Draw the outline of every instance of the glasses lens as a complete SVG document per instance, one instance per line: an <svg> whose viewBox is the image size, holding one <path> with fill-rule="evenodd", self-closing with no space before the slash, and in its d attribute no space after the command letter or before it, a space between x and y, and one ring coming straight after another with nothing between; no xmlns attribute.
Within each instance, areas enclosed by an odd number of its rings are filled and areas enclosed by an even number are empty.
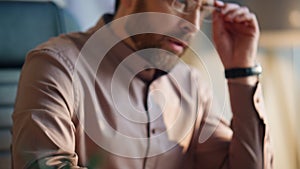
<svg viewBox="0 0 300 169"><path fill-rule="evenodd" d="M215 7L210 5L206 5L204 4L201 8L201 12L200 14L201 20L208 22L211 22L213 18L213 12L214 12L216 8Z"/></svg>
<svg viewBox="0 0 300 169"><path fill-rule="evenodd" d="M188 14L189 14L195 10L198 4L197 1L193 0L173 0L172 7L177 11L181 13ZM201 20L208 22L212 21L213 12L215 9L214 4L214 0L206 0L208 1L204 1L200 8L200 12Z"/></svg>
<svg viewBox="0 0 300 169"><path fill-rule="evenodd" d="M195 0L173 0L173 3L172 4L173 8L179 12L184 13L188 13L190 12L196 7L197 3Z"/></svg>

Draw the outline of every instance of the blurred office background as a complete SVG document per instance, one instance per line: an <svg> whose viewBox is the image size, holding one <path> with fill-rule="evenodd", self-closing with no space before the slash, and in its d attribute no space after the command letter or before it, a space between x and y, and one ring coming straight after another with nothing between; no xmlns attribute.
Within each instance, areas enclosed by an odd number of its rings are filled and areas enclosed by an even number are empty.
<svg viewBox="0 0 300 169"><path fill-rule="evenodd" d="M275 169L299 169L300 167L300 112L299 113L300 105L300 80L300 0L231 0L231 2L236 2L240 4L249 6L257 15L261 28L261 37L259 49L259 53L260 61L264 68L264 72L262 78L265 100L273 141L273 145L275 152ZM82 31L83 31L94 25L102 14L108 12L113 12L114 4L114 0L53 0L63 8L67 8L75 17L78 21ZM209 36L209 25L205 25L203 29ZM194 61L188 61L191 63Z"/></svg>

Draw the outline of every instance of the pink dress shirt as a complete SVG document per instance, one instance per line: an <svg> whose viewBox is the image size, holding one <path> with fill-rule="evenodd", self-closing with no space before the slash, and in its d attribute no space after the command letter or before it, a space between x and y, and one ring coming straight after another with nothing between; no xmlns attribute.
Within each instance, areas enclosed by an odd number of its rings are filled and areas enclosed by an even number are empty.
<svg viewBox="0 0 300 169"><path fill-rule="evenodd" d="M95 82L85 76L90 74L89 65L78 65L78 57L81 49L91 35L104 25L103 18L95 27L84 33L73 33L56 37L41 45L29 53L22 71L13 118L13 167L17 169L30 168L75 168L110 169L217 169L271 169L273 160L260 83L255 86L228 83L233 117L230 126L215 113L211 107L212 99L211 90L201 78L201 74L182 63L178 63L169 73L156 71L154 81L145 80L147 76L153 76L153 70L144 70L132 78L129 85L122 83L122 77L113 79L115 70L119 69L126 81L136 70L136 66L145 62L139 57L133 62L119 66L125 58L134 52L127 46L121 42L110 50L99 66ZM212 133L206 142L199 142L199 138L202 133ZM86 68L83 72L77 70L78 66ZM127 92L128 102L123 98L124 92ZM125 109L129 103L134 109ZM102 44L96 44L106 46L105 37ZM94 92L95 100L89 98ZM107 37L115 36L112 32ZM87 87L93 82L92 88ZM117 86L111 87L114 82Z"/></svg>

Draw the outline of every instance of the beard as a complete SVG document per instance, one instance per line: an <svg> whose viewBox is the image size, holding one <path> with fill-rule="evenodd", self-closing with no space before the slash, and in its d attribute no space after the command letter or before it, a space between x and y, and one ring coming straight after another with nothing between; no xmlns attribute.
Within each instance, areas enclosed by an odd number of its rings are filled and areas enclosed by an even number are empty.
<svg viewBox="0 0 300 169"><path fill-rule="evenodd" d="M141 55L142 58L151 64L154 68L162 70L168 72L178 63L180 58L181 57L176 54L172 52L174 51L164 49L162 43L167 37L161 35L153 34L141 34L143 35L138 35L130 37L135 44L137 50L149 49L151 50L147 50L147 53L143 53L143 55Z"/></svg>
<svg viewBox="0 0 300 169"><path fill-rule="evenodd" d="M146 55L142 57L147 61L154 67L162 70L168 72L178 63L180 58L184 53L179 53L168 48L164 48L164 44L170 39L175 39L171 37L178 37L178 39L186 39L187 42L191 38L178 30L175 33L174 29L168 29L173 31L163 31L159 34L151 33L135 34L135 32L141 32L137 29L148 30L151 32L156 32L162 28L162 24L157 22L157 18L153 18L149 15L143 15L140 17L135 17L133 21L133 19L129 19L125 27L126 31L131 35L134 35L129 37L134 43L135 50L154 49L152 50L148 50ZM147 8L146 1L138 0L135 8L134 13L148 12ZM144 24L138 24L142 22ZM151 31L155 29L157 31ZM155 50L156 49L162 49L160 50Z"/></svg>

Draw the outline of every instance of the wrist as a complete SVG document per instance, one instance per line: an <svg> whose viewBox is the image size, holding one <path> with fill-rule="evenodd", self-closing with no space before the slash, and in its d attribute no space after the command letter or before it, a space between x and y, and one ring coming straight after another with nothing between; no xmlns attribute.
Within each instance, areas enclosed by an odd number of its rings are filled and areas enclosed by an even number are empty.
<svg viewBox="0 0 300 169"><path fill-rule="evenodd" d="M246 68L253 67L257 65L257 63L255 60L254 62L252 58L251 61L246 60L248 59L243 59L243 61L237 61L239 62L235 61L237 62L233 61L230 61L230 64L224 65L225 70L229 69L238 68Z"/></svg>
<svg viewBox="0 0 300 169"><path fill-rule="evenodd" d="M248 67L225 69L225 76L229 83L236 83L250 85L256 85L259 79L259 76L262 72L262 67L259 65L255 65L257 66Z"/></svg>
<svg viewBox="0 0 300 169"><path fill-rule="evenodd" d="M246 77L236 78L227 79L228 83L240 84L252 86L255 86L259 80L259 78L256 74L255 76L250 76Z"/></svg>

